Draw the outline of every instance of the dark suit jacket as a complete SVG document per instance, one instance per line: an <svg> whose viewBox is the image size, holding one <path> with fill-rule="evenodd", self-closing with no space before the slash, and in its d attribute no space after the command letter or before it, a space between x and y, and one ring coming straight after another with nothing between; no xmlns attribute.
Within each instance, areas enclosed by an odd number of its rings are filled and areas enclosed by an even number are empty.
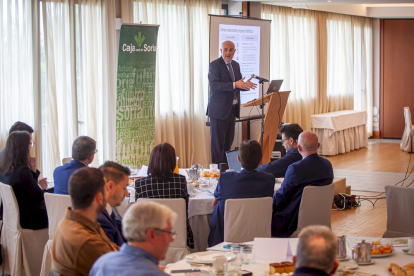
<svg viewBox="0 0 414 276"><path fill-rule="evenodd" d="M234 95L233 88L233 81L225 61L222 57L210 62L209 68L209 72L208 76L210 87L210 94L209 101L207 109L207 116L217 119L224 120L228 118L230 114L233 104L233 99ZM240 67L238 63L233 60L232 65L235 77L235 81L242 79L242 75L240 71ZM241 90L237 89L237 93L238 103L236 109L236 116L239 117L240 111L240 91Z"/></svg>
<svg viewBox="0 0 414 276"><path fill-rule="evenodd" d="M186 211L187 217L186 221L187 231L187 244L190 248L194 248L194 243L193 234L189 223L188 216L188 207L189 197L187 189L187 183L185 177L181 175L173 173L171 178L169 182L158 182L156 178L151 176L146 177L136 180L135 183L136 199L139 198L184 198L186 203Z"/></svg>
<svg viewBox="0 0 414 276"><path fill-rule="evenodd" d="M54 193L57 194L61 194L68 195L68 182L70 177L77 169L82 168L86 166L85 164L76 160L71 160L70 162L58 167L55 169L53 174L54 180Z"/></svg>
<svg viewBox="0 0 414 276"><path fill-rule="evenodd" d="M275 178L271 174L249 170L242 169L240 172L227 172L221 174L214 194L217 203L213 212L210 223L209 246L213 246L224 241L224 220L225 202L227 199L248 198L271 197L273 196L274 190Z"/></svg>
<svg viewBox="0 0 414 276"><path fill-rule="evenodd" d="M303 189L307 186L323 186L331 184L334 178L332 166L330 162L315 153L306 157L302 160L292 164L288 168L283 182L280 189L275 194L273 197L273 208L272 231L272 237L289 237L297 228L299 210Z"/></svg>
<svg viewBox="0 0 414 276"><path fill-rule="evenodd" d="M286 155L279 159L269 163L262 165L258 168L258 171L261 171L273 174L276 178L281 178L285 177L285 174L288 168L291 164L296 162L302 160L302 157L299 152L297 148L293 148L289 150L288 150L286 154Z"/></svg>
<svg viewBox="0 0 414 276"><path fill-rule="evenodd" d="M37 183L40 172L33 173L27 165L22 165L13 170L13 172L4 176L0 172L0 182L11 185L15 194L20 213L20 224L23 229L32 229L34 230L46 228L48 227L48 219L44 199L44 195L42 190Z"/></svg>
<svg viewBox="0 0 414 276"><path fill-rule="evenodd" d="M120 218L116 216L114 210L110 216L108 212L105 208L97 217L97 221L100 223L101 227L110 240L119 246L122 246L123 243L126 242L122 234L122 222Z"/></svg>

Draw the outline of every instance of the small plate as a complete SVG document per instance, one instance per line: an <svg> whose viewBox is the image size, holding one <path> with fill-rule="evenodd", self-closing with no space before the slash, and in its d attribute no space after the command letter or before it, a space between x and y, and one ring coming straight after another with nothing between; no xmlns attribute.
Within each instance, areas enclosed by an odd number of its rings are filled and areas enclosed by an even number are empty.
<svg viewBox="0 0 414 276"><path fill-rule="evenodd" d="M387 257L392 255L396 252L395 251L394 249L393 252L388 254L371 255L371 258L378 258Z"/></svg>
<svg viewBox="0 0 414 276"><path fill-rule="evenodd" d="M408 248L406 249L402 249L403 252L409 255L414 255L414 252L410 252Z"/></svg>
<svg viewBox="0 0 414 276"><path fill-rule="evenodd" d="M209 251L205 252L200 252L187 255L185 258L188 263L213 264L213 257L218 256L223 256L227 258L227 261L232 261L235 257L235 255L231 253L221 252L212 251ZM212 257L207 257L210 256Z"/></svg>
<svg viewBox="0 0 414 276"><path fill-rule="evenodd" d="M375 260L371 260L371 262L369 263L358 263L358 265L362 266L374 264L376 263Z"/></svg>
<svg viewBox="0 0 414 276"><path fill-rule="evenodd" d="M343 270L354 270L358 268L358 264L354 263L350 263L348 264L341 264L338 268L338 269Z"/></svg>
<svg viewBox="0 0 414 276"><path fill-rule="evenodd" d="M393 246L396 247L403 247L408 246L408 239L406 238L395 238L397 239L393 239Z"/></svg>
<svg viewBox="0 0 414 276"><path fill-rule="evenodd" d="M346 261L350 259L350 256L347 255L346 257L342 258L337 258L338 261Z"/></svg>

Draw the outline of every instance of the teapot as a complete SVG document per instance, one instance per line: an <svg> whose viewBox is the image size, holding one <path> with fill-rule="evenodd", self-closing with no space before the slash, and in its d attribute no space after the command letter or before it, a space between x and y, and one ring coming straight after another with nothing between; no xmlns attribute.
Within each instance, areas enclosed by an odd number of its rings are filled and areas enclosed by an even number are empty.
<svg viewBox="0 0 414 276"><path fill-rule="evenodd" d="M193 168L189 169L186 170L186 171L190 179L191 180L195 181L199 179L200 177L200 170Z"/></svg>
<svg viewBox="0 0 414 276"><path fill-rule="evenodd" d="M362 241L358 242L355 248L355 256L353 256L353 257L358 264L367 264L371 263L371 250L372 244L370 243L366 243L365 240L360 240Z"/></svg>
<svg viewBox="0 0 414 276"><path fill-rule="evenodd" d="M194 164L191 166L191 170L192 169L202 170L203 168L203 166L199 164Z"/></svg>

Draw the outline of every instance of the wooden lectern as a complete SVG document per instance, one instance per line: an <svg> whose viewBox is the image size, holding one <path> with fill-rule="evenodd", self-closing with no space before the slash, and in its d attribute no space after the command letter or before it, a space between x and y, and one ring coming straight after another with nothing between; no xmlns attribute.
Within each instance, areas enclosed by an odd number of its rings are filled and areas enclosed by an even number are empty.
<svg viewBox="0 0 414 276"><path fill-rule="evenodd" d="M269 103L265 117L264 122L263 150L263 158L262 163L264 164L270 162L271 156L275 143L279 129L280 124L285 111L285 109L290 92L291 91L285 91L283 92L274 92L265 96L264 97L264 104ZM247 103L242 106L246 107L258 106L262 104L262 99L260 98L253 101ZM258 142L260 143L261 137L259 136Z"/></svg>

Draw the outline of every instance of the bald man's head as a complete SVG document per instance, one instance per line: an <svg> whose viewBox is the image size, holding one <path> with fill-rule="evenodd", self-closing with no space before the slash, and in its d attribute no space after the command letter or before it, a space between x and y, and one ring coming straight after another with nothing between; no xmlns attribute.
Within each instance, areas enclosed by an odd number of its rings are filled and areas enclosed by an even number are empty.
<svg viewBox="0 0 414 276"><path fill-rule="evenodd" d="M316 153L319 147L318 139L317 135L312 132L308 131L304 131L299 135L298 142L298 149L301 154L303 157L311 154Z"/></svg>
<svg viewBox="0 0 414 276"><path fill-rule="evenodd" d="M235 48L235 44L231 41L227 40L222 43L222 46L220 50L223 58L226 62L230 63L232 60L236 50Z"/></svg>

